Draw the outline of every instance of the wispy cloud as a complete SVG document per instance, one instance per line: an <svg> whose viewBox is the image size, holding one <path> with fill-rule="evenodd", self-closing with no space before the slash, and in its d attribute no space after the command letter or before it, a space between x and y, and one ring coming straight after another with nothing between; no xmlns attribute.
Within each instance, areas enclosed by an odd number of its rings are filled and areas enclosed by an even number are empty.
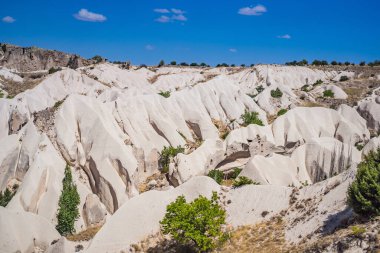
<svg viewBox="0 0 380 253"><path fill-rule="evenodd" d="M145 49L149 51L151 51L155 49L156 48L152 45L149 44L145 46Z"/></svg>
<svg viewBox="0 0 380 253"><path fill-rule="evenodd" d="M74 17L79 20L83 21L94 22L103 22L107 20L107 19L104 15L91 12L86 9L81 9L79 12L74 14Z"/></svg>
<svg viewBox="0 0 380 253"><path fill-rule="evenodd" d="M170 18L173 20L182 21L187 21L187 17L186 17L182 14L178 14L180 15L174 15Z"/></svg>
<svg viewBox="0 0 380 253"><path fill-rule="evenodd" d="M257 6L246 7L239 9L238 13L242 15L255 16L259 16L266 12L267 12L267 8L265 6L261 5L255 5Z"/></svg>
<svg viewBox="0 0 380 253"><path fill-rule="evenodd" d="M13 17L9 16L6 16L2 18L2 21L6 23L12 23L16 21Z"/></svg>
<svg viewBox="0 0 380 253"><path fill-rule="evenodd" d="M178 9L172 8L171 11L172 13L177 14L183 14L186 12L180 9Z"/></svg>
<svg viewBox="0 0 380 253"><path fill-rule="evenodd" d="M282 39L291 39L291 35L287 34L283 35L277 36L277 38Z"/></svg>
<svg viewBox="0 0 380 253"><path fill-rule="evenodd" d="M236 53L237 51L237 49L235 48L230 48L229 51L233 53Z"/></svg>
<svg viewBox="0 0 380 253"><path fill-rule="evenodd" d="M163 15L158 18L154 20L157 22L164 23L167 23L171 21L171 18L167 16Z"/></svg>
<svg viewBox="0 0 380 253"><path fill-rule="evenodd" d="M169 13L171 12L167 9L162 9L158 8L153 10L155 11L153 12L155 12L164 14Z"/></svg>
<svg viewBox="0 0 380 253"><path fill-rule="evenodd" d="M184 22L188 20L186 16L184 15L186 12L184 10L172 8L170 10L165 8L159 8L153 10L154 12L159 13L165 14L167 15L162 15L156 19L154 20L157 22L163 23L176 22L174 21Z"/></svg>

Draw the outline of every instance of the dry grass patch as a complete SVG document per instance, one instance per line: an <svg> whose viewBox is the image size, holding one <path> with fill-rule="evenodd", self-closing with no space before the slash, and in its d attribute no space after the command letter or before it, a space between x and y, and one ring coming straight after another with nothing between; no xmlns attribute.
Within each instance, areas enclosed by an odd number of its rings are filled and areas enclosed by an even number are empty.
<svg viewBox="0 0 380 253"><path fill-rule="evenodd" d="M92 239L97 233L101 228L103 226L95 226L97 227L92 227L85 230L79 233L71 235L68 235L66 238L70 241L76 241L74 242L83 241L88 241Z"/></svg>
<svg viewBox="0 0 380 253"><path fill-rule="evenodd" d="M259 253L290 252L285 240L285 224L280 217L276 217L266 222L251 226L243 226L235 230L230 233L231 237L222 247L214 251L216 253L227 253L231 252L242 253L252 252Z"/></svg>
<svg viewBox="0 0 380 253"><path fill-rule="evenodd" d="M225 139L228 135L230 133L230 129L228 127L224 122L220 120L212 119L213 124L217 127L219 133L219 137L222 139Z"/></svg>

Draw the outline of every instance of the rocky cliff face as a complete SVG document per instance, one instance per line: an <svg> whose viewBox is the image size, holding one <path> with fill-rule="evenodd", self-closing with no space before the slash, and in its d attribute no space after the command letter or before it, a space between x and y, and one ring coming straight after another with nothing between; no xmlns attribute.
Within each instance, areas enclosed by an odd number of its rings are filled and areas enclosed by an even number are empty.
<svg viewBox="0 0 380 253"><path fill-rule="evenodd" d="M47 70L53 67L69 67L75 69L89 64L88 60L84 59L77 55L51 50L42 49L34 47L21 47L13 45L0 43L0 66L2 66L22 72L34 71L41 70Z"/></svg>

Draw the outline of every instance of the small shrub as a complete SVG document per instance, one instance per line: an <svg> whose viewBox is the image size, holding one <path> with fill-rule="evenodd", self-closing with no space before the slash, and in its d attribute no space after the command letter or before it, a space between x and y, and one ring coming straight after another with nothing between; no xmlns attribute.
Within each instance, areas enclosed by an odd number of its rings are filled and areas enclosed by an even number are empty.
<svg viewBox="0 0 380 253"><path fill-rule="evenodd" d="M353 209L357 214L367 217L376 216L380 215L380 147L375 151L371 151L358 166L356 177L353 183L349 186L348 191L348 203Z"/></svg>
<svg viewBox="0 0 380 253"><path fill-rule="evenodd" d="M363 227L356 226L352 226L351 228L352 234L353 235L357 237L360 236L366 232L366 229Z"/></svg>
<svg viewBox="0 0 380 253"><path fill-rule="evenodd" d="M221 138L221 139L225 140L229 134L231 132L227 131L225 132L220 136Z"/></svg>
<svg viewBox="0 0 380 253"><path fill-rule="evenodd" d="M54 73L62 70L63 69L59 67L57 68L51 67L48 71L49 74L53 74Z"/></svg>
<svg viewBox="0 0 380 253"><path fill-rule="evenodd" d="M325 90L323 93L323 97L328 97L333 98L334 96L334 92L330 90Z"/></svg>
<svg viewBox="0 0 380 253"><path fill-rule="evenodd" d="M236 179L239 175L241 173L242 169L235 167L237 168L234 168L232 173L231 176L232 179Z"/></svg>
<svg viewBox="0 0 380 253"><path fill-rule="evenodd" d="M224 177L224 173L216 169L212 170L208 173L208 176L215 180L218 184L222 184L221 183Z"/></svg>
<svg viewBox="0 0 380 253"><path fill-rule="evenodd" d="M53 108L56 109L57 109L63 104L64 100L59 100L61 101L57 101L54 105Z"/></svg>
<svg viewBox="0 0 380 253"><path fill-rule="evenodd" d="M263 126L264 125L262 121L258 118L258 113L256 112L245 112L241 117L244 123L244 126L247 126L251 124L255 124L261 126Z"/></svg>
<svg viewBox="0 0 380 253"><path fill-rule="evenodd" d="M275 90L271 90L271 96L274 98L281 98L283 94L283 92L278 88Z"/></svg>
<svg viewBox="0 0 380 253"><path fill-rule="evenodd" d="M280 109L277 114L277 116L280 116L285 114L288 110L286 109Z"/></svg>
<svg viewBox="0 0 380 253"><path fill-rule="evenodd" d="M359 65L361 66L365 66L366 64L365 60L364 62L363 60L362 63L361 61Z"/></svg>
<svg viewBox="0 0 380 253"><path fill-rule="evenodd" d="M261 85L259 85L256 89L259 95L262 91L264 91L264 87Z"/></svg>
<svg viewBox="0 0 380 253"><path fill-rule="evenodd" d="M348 81L350 79L346 76L341 76L340 78L340 82Z"/></svg>
<svg viewBox="0 0 380 253"><path fill-rule="evenodd" d="M301 91L308 92L309 90L309 85L304 85L301 87Z"/></svg>
<svg viewBox="0 0 380 253"><path fill-rule="evenodd" d="M170 91L160 91L158 94L166 98L170 97L171 94Z"/></svg>
<svg viewBox="0 0 380 253"><path fill-rule="evenodd" d="M80 197L77 191L77 187L73 182L70 168L67 164L65 170L65 175L63 181L63 187L59 201L59 207L58 211L57 216L58 223L56 227L57 231L62 235L67 235L71 234L75 232L74 223L79 217L79 211L78 206L80 203Z"/></svg>
<svg viewBox="0 0 380 253"><path fill-rule="evenodd" d="M169 170L170 159L174 157L178 154L180 153L184 153L185 149L180 146L176 147L168 146L170 147L163 147L165 148L161 151L160 156L159 163L161 167L163 173L167 173Z"/></svg>
<svg viewBox="0 0 380 253"><path fill-rule="evenodd" d="M15 195L18 188L18 185L14 185L12 191L7 188L5 189L4 193L0 191L0 206L5 207L6 207L11 200L14 196Z"/></svg>
<svg viewBox="0 0 380 253"><path fill-rule="evenodd" d="M318 85L323 84L323 81L319 79L319 80L316 81L313 85L313 86L317 86Z"/></svg>
<svg viewBox="0 0 380 253"><path fill-rule="evenodd" d="M198 252L207 252L215 248L225 240L226 236L221 227L225 224L226 213L218 203L217 193L213 192L212 198L210 200L203 196L201 196L188 204L184 196L180 196L173 202L168 205L166 209L166 213L162 221L160 221L162 234L169 235L178 243L182 245L188 245Z"/></svg>
<svg viewBox="0 0 380 253"><path fill-rule="evenodd" d="M235 181L234 179L233 186L235 188L236 188L240 187L244 185L254 184L255 185L259 185L259 183L255 182L247 177L243 176L238 177Z"/></svg>
<svg viewBox="0 0 380 253"><path fill-rule="evenodd" d="M95 64L99 63L103 61L103 58L101 56L97 55L96 55L90 59L92 60L96 63Z"/></svg>
<svg viewBox="0 0 380 253"><path fill-rule="evenodd" d="M3 98L4 97L4 93L0 90L0 98Z"/></svg>
<svg viewBox="0 0 380 253"><path fill-rule="evenodd" d="M356 143L355 146L360 152L364 147L364 144L361 143Z"/></svg>

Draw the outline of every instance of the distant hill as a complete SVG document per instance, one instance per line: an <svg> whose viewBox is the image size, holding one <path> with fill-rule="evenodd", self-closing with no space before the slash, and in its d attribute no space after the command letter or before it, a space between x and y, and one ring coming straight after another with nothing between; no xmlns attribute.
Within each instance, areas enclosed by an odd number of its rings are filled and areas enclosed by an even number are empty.
<svg viewBox="0 0 380 253"><path fill-rule="evenodd" d="M74 54L70 54L53 50L48 50L35 47L22 47L14 45L8 44L0 43L0 65L8 68L17 70L21 72L33 71L42 70L47 70L53 67L69 67L75 69L84 66L88 65L92 62L83 58L78 55Z"/></svg>

